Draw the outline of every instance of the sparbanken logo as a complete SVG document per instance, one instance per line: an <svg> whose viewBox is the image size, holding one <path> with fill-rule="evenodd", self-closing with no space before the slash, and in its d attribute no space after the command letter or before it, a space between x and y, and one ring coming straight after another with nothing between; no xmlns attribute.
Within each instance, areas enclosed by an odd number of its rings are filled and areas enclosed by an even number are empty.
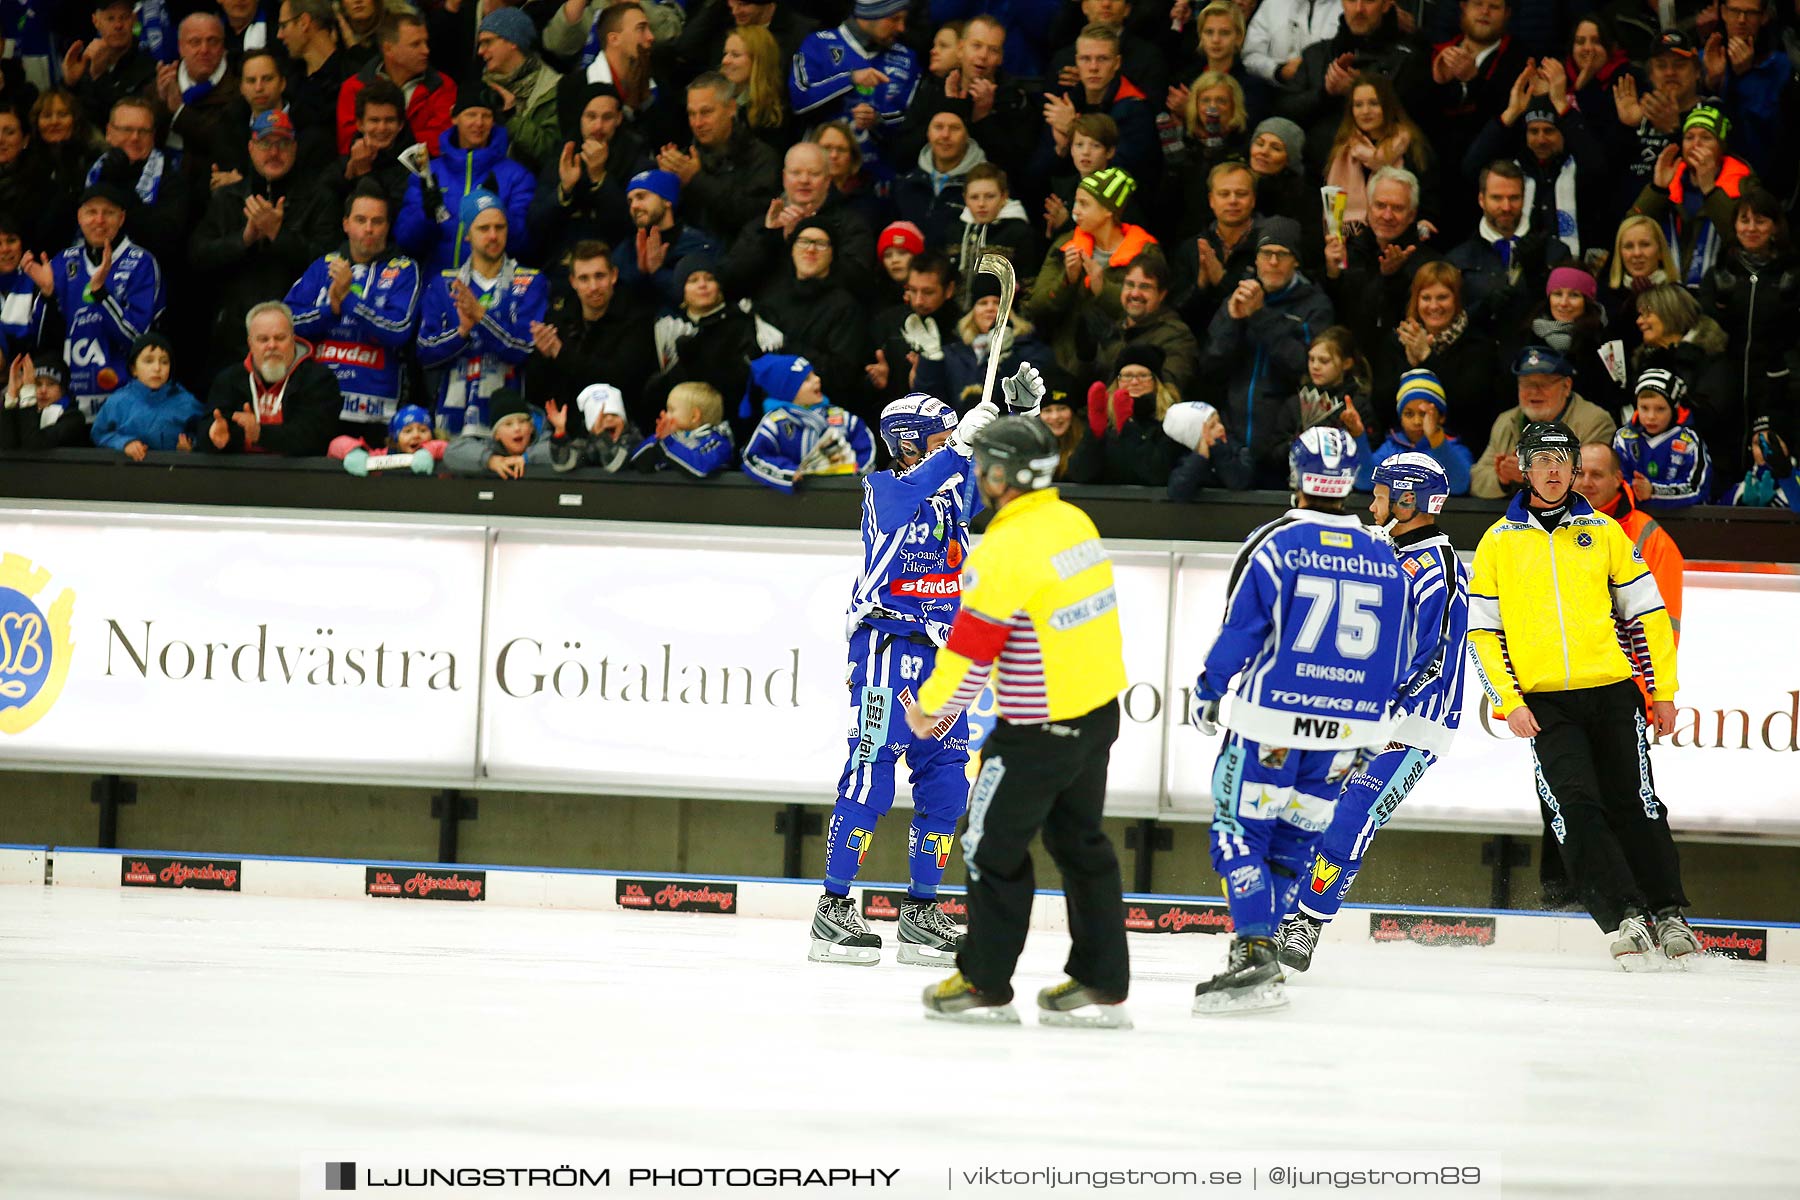
<svg viewBox="0 0 1800 1200"><path fill-rule="evenodd" d="M1370 917L1370 938L1377 942L1398 942L1407 941L1426 946L1488 946L1493 944L1496 936L1496 921L1493 917L1437 915L1416 913L1371 912Z"/></svg>
<svg viewBox="0 0 1800 1200"><path fill-rule="evenodd" d="M621 879L616 882L615 901L621 908L671 912L702 912L731 915L737 912L738 884L722 883L640 879Z"/></svg>
<svg viewBox="0 0 1800 1200"><path fill-rule="evenodd" d="M1745 961L1767 961L1767 929L1693 925L1705 952Z"/></svg>
<svg viewBox="0 0 1800 1200"><path fill-rule="evenodd" d="M163 857L121 859L121 885L127 887L240 891L241 862L232 860L209 860L202 862L187 859Z"/></svg>
<svg viewBox="0 0 1800 1200"><path fill-rule="evenodd" d="M365 894L373 897L476 902L485 900L485 872L426 868L390 869L369 867L365 869Z"/></svg>

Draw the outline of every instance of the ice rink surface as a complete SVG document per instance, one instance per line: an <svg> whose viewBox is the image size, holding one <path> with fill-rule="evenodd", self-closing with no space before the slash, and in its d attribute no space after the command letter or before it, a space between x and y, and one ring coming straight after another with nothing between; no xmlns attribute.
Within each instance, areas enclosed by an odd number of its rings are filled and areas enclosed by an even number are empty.
<svg viewBox="0 0 1800 1200"><path fill-rule="evenodd" d="M1474 949L1328 944L1284 1011L1218 1020L1189 1016L1192 983L1222 962L1224 937L1134 935L1133 1033L949 1026L921 1019L918 991L943 973L891 962L872 968L808 964L802 923L730 917L9 886L0 894L0 1197L295 1196L326 1160L395 1161L423 1155L519 1165L600 1164L625 1153L676 1162L699 1147L806 1162L823 1147L874 1165L974 1162L1080 1166L1084 1157L1136 1154L1203 1167L1219 1155L1393 1150L1498 1155L1508 1196L1800 1196L1800 969L1717 960L1688 972L1624 975L1603 958L1527 957ZM1065 937L1034 933L1017 981L1027 1022L1032 990L1059 977Z"/></svg>

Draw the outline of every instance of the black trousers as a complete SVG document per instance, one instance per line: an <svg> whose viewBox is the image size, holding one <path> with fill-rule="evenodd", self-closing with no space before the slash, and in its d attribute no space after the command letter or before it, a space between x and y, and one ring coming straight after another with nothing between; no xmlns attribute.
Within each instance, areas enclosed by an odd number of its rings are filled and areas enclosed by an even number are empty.
<svg viewBox="0 0 1800 1200"><path fill-rule="evenodd" d="M1121 726L1118 703L1113 700L1078 719L1041 725L1015 725L1001 720L983 747L983 766L970 795L969 822L962 845L969 876L968 929L957 963L962 974L980 992L1010 996L1012 976L1027 937L1035 886L1030 844L1041 828L1044 846L1061 871L1073 944L1065 969L1070 977L1091 987L1124 995L1129 987L1129 962L1123 918L1121 874L1115 851L1101 824L1110 751Z"/></svg>
<svg viewBox="0 0 1800 1200"><path fill-rule="evenodd" d="M1614 930L1626 912L1687 905L1681 884L1678 854L1651 775L1642 695L1633 682L1627 680L1597 688L1526 694L1525 701L1541 728L1532 742L1540 799L1549 814L1570 883L1602 930Z"/></svg>

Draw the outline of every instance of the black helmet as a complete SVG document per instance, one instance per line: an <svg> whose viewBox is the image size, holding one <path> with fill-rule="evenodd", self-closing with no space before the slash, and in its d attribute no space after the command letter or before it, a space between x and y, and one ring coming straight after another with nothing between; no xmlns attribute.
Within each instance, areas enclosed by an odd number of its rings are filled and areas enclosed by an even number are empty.
<svg viewBox="0 0 1800 1200"><path fill-rule="evenodd" d="M1523 428L1517 447L1517 455L1521 472L1528 469L1531 459L1540 452L1561 452L1567 455L1573 471L1578 471L1580 462L1580 439L1562 422L1530 422Z"/></svg>
<svg viewBox="0 0 1800 1200"><path fill-rule="evenodd" d="M1060 460L1058 442L1043 422L1033 416L1008 416L993 420L974 439L974 460L978 474L985 477L991 467L1003 467L1007 485L1025 492L1050 486Z"/></svg>

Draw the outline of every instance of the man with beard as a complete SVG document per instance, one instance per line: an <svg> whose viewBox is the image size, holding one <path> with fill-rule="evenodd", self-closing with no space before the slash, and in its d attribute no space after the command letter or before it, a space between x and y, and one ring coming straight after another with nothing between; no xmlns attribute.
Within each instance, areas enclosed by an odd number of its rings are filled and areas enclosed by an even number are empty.
<svg viewBox="0 0 1800 1200"><path fill-rule="evenodd" d="M570 252L567 294L556 297L545 320L529 326L534 349L527 365L527 393L540 401L556 400L567 408L574 405L583 387L600 379L614 385L626 398L629 420L641 430L655 427L658 408L645 397L645 384L657 367L650 323L616 296L619 274L612 261L612 252L602 241L579 241Z"/></svg>
<svg viewBox="0 0 1800 1200"><path fill-rule="evenodd" d="M292 123L285 112L275 110L259 114L252 124L248 147L251 169L245 180L217 189L190 243L188 262L208 278L208 291L218 302L211 362L216 368L235 358L236 328L249 308L261 299L282 294L332 240L334 199L326 189L314 186L294 173L297 150Z"/></svg>
<svg viewBox="0 0 1800 1200"><path fill-rule="evenodd" d="M342 400L337 380L330 370L313 358L311 345L295 337L292 316L284 302L268 301L252 307L245 321L249 351L244 361L220 371L207 395L212 415L198 447L220 453L259 452L292 457L324 457L338 426Z"/></svg>
<svg viewBox="0 0 1800 1200"><path fill-rule="evenodd" d="M339 249L316 260L287 294L297 333L311 340L317 358L328 365L336 376L344 402L341 417L347 434L361 437L372 446L380 445L383 432L399 407L403 384L402 351L416 336L421 287L420 264L390 247L391 207L378 186L371 182L363 184L345 204L343 226L345 240Z"/></svg>
<svg viewBox="0 0 1800 1200"><path fill-rule="evenodd" d="M1477 202L1482 216L1475 235L1453 248L1445 257L1463 273L1462 304L1476 328L1497 338L1521 326L1545 294L1550 271L1570 259L1569 248L1548 229L1533 228L1526 205L1524 173L1511 161L1502 159L1486 165L1479 176Z"/></svg>
<svg viewBox="0 0 1800 1200"><path fill-rule="evenodd" d="M1568 93L1566 73L1553 71L1549 96L1533 97L1528 74L1520 75L1506 109L1483 127L1463 158L1463 174L1473 177L1483 165L1501 158L1512 158L1525 175L1527 220L1533 228L1550 231L1578 258L1583 247L1605 247L1613 239L1614 228L1606 201L1610 165L1607 151Z"/></svg>
<svg viewBox="0 0 1800 1200"><path fill-rule="evenodd" d="M966 101L970 109L970 136L997 162L1015 179L1022 178L1037 134L1038 114L1032 110L1025 88L1001 69L1007 42L1007 29L996 16L984 13L967 21L958 49L958 64L942 80L929 72L924 73L898 143L900 161L912 161L926 140L929 118L942 100Z"/></svg>
<svg viewBox="0 0 1800 1200"><path fill-rule="evenodd" d="M574 128L593 84L610 85L619 96L625 121L640 128L648 145L660 145L668 137L677 136L676 117L658 104L658 90L651 76L651 55L656 39L642 5L632 0L603 8L593 27L588 44L596 49L591 59L583 52L584 69L567 73L559 85L557 102L560 129Z"/></svg>
<svg viewBox="0 0 1800 1200"><path fill-rule="evenodd" d="M718 252L717 243L703 230L676 222L676 209L680 199L680 181L672 172L657 169L639 172L627 182L627 202L633 224L637 229L635 251L618 264L620 283L648 300L669 304L678 302L681 297L674 283L674 265L689 254Z"/></svg>
<svg viewBox="0 0 1800 1200"><path fill-rule="evenodd" d="M1141 254L1127 270L1119 297L1124 317L1106 327L1098 336L1095 358L1095 378L1113 379L1121 355L1131 346L1155 346L1164 355L1164 366L1159 376L1185 398L1198 398L1202 390L1199 386L1200 345L1194 333L1167 303L1172 271L1160 255Z"/></svg>
<svg viewBox="0 0 1800 1200"><path fill-rule="evenodd" d="M418 343L421 362L427 367L445 367L437 409L438 426L453 434L487 432L490 426L486 403L500 388L519 388L524 363L534 347L531 326L542 321L547 308L548 282L538 271L522 266L507 255L508 223L500 199L491 192L476 189L462 201L459 216L460 235L465 238L471 253L459 268L444 271L427 287Z"/></svg>
<svg viewBox="0 0 1800 1200"><path fill-rule="evenodd" d="M308 131L333 129L337 103L343 81L354 69L341 45L332 0L281 0L276 34L290 59L292 71L291 106L297 128ZM400 107L406 107L403 96Z"/></svg>
<svg viewBox="0 0 1800 1200"><path fill-rule="evenodd" d="M908 0L857 0L852 17L835 29L819 31L807 38L794 58L789 84L790 103L796 116L815 124L841 118L850 122L863 153L865 167L876 180L891 180L900 166L886 149L889 134L905 117L918 84L919 66L915 53L899 41L907 22Z"/></svg>
<svg viewBox="0 0 1800 1200"><path fill-rule="evenodd" d="M625 240L633 230L624 187L637 156L638 141L623 125L623 108L616 91L608 84L587 85L587 97L579 111L575 138L562 143L558 156L538 176L529 221L545 262L555 262L576 242L596 239L611 244Z"/></svg>
<svg viewBox="0 0 1800 1200"><path fill-rule="evenodd" d="M872 321L875 361L865 366L866 375L877 402L884 405L914 390L915 361L942 360L944 348L957 338L956 327L960 314L955 303L956 283L954 271L944 256L932 250L913 256L904 293L904 303L877 313Z"/></svg>

